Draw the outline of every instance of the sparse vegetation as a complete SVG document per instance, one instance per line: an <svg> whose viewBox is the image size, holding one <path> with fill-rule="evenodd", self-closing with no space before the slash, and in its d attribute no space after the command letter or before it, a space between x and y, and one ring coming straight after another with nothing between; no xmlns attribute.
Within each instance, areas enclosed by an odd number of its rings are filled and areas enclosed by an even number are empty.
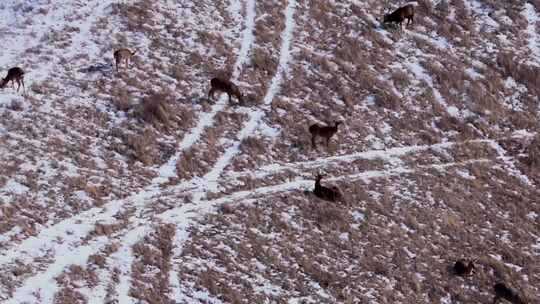
<svg viewBox="0 0 540 304"><path fill-rule="evenodd" d="M373 0L351 2L327 1L232 1L164 2L145 0L118 3L90 0L84 4L60 0L55 8L48 1L10 2L0 5L7 27L2 67L21 66L30 89L23 96L6 86L0 95L0 302L115 303L126 298L143 303L288 303L491 303L495 297L494 282L505 282L532 303L538 299L540 279L536 266L539 252L540 138L537 133L540 79L538 50L540 3L485 0L415 1L413 21L400 32L383 24L384 2ZM207 99L210 92L224 92L239 99L241 106ZM134 62L124 69L125 57L111 51L127 46L137 51ZM452 265L463 257L474 261L474 272L465 260L460 276L453 276ZM325 172L328 176L314 188L314 172ZM312 149L316 138L331 149ZM385 21L407 22L407 13ZM309 128L316 121L329 125Z"/></svg>

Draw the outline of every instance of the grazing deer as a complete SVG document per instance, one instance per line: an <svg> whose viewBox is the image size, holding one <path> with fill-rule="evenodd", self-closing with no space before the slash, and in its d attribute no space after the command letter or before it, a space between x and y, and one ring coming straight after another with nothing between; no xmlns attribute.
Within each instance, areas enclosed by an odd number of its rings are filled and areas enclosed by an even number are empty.
<svg viewBox="0 0 540 304"><path fill-rule="evenodd" d="M512 287L508 287L505 283L498 283L494 285L495 298L494 296L493 304L497 304L501 298L513 304L527 304L527 301L526 301L520 296L518 291Z"/></svg>
<svg viewBox="0 0 540 304"><path fill-rule="evenodd" d="M119 65L123 62L125 62L127 68L128 66L129 68L129 63L131 59L131 58L136 52L137 51L132 52L128 49L124 48L123 48L116 50L114 53L114 57L116 65L116 67L117 73L119 69Z"/></svg>
<svg viewBox="0 0 540 304"><path fill-rule="evenodd" d="M17 92L18 92L22 83L23 91L25 91L24 78L24 76L25 72L19 67L14 67L9 69L6 77L1 80L0 84L0 88L4 88L11 80L11 82L14 89L14 82L17 82L18 86L17 88Z"/></svg>
<svg viewBox="0 0 540 304"><path fill-rule="evenodd" d="M403 29L402 23L406 18L407 20L407 25L406 23L407 27L409 24L414 22L414 6L413 4L409 4L395 10L395 11L390 14L385 14L384 17L383 22L386 23L393 22L400 26L400 29Z"/></svg>
<svg viewBox="0 0 540 304"><path fill-rule="evenodd" d="M229 80L215 77L217 78L211 78L211 88L208 95L208 99L214 98L215 91L219 91L227 93L229 97L229 102L231 102L231 96L235 96L242 105L243 103L243 97L239 90L238 86L237 86Z"/></svg>
<svg viewBox="0 0 540 304"><path fill-rule="evenodd" d="M468 264L465 259L461 259L457 261L456 261L453 267L453 269L456 275L461 276L467 276L471 274L475 268L475 265L473 261L469 261Z"/></svg>
<svg viewBox="0 0 540 304"><path fill-rule="evenodd" d="M321 126L315 123L309 127L309 131L311 135L312 139L311 137L312 146L315 150L316 146L316 142L315 141L317 136L321 137L326 139L326 145L328 148L330 138L337 132L339 124L343 123L340 121L336 121L334 126Z"/></svg>
<svg viewBox="0 0 540 304"><path fill-rule="evenodd" d="M341 192L338 187L334 186L330 188L322 186L320 183L321 179L325 176L318 174L316 176L315 186L313 192L316 196L324 200L330 201L333 202L340 200L341 200L342 196Z"/></svg>

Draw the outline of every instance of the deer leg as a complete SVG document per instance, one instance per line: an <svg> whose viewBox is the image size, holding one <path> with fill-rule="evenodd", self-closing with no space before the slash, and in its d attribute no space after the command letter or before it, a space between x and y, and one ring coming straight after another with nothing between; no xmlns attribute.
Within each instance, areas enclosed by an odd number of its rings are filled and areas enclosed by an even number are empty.
<svg viewBox="0 0 540 304"><path fill-rule="evenodd" d="M23 92L25 92L25 89L24 78L21 78L21 82L23 87Z"/></svg>
<svg viewBox="0 0 540 304"><path fill-rule="evenodd" d="M231 95L232 94L228 93L229 101L230 104L231 102Z"/></svg>
<svg viewBox="0 0 540 304"><path fill-rule="evenodd" d="M326 139L326 143L327 149L329 147L329 143L330 137L329 137L327 138Z"/></svg>
<svg viewBox="0 0 540 304"><path fill-rule="evenodd" d="M17 81L17 92L19 92L21 84L19 79L15 80Z"/></svg>
<svg viewBox="0 0 540 304"><path fill-rule="evenodd" d="M211 88L208 94L208 99L210 99L208 100L213 99L214 93L214 91L215 93L214 88Z"/></svg>
<svg viewBox="0 0 540 304"><path fill-rule="evenodd" d="M316 141L316 136L314 135L313 134L311 140L312 144L312 148L315 149L316 149L316 144L315 139Z"/></svg>

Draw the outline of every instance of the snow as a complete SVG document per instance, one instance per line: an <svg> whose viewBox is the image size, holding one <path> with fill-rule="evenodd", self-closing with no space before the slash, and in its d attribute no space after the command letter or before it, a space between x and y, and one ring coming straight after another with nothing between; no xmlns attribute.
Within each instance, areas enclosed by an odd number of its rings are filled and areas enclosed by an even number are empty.
<svg viewBox="0 0 540 304"><path fill-rule="evenodd" d="M365 214L358 211L354 211L352 214L354 220L358 222L363 221L364 221L365 217Z"/></svg>
<svg viewBox="0 0 540 304"><path fill-rule="evenodd" d="M522 14L526 19L528 23L526 31L527 36L527 43L531 52L531 57L535 59L528 62L540 68L540 37L536 31L537 25L540 20L538 13L532 3L525 2Z"/></svg>
<svg viewBox="0 0 540 304"><path fill-rule="evenodd" d="M131 196L120 201L112 201L99 208L94 208L62 221L42 230L37 236L27 238L23 242L4 251L0 255L0 265L11 263L16 259L29 264L33 259L54 248L57 258L45 272L25 281L24 285L17 289L12 301L16 302L31 299L35 296L34 291L43 286L36 282L49 282L48 292L41 290L41 296L50 300L57 289L53 279L61 273L65 267L72 264L79 265L85 265L89 256L101 250L108 242L108 238L98 238L84 246L80 244L81 240L93 230L95 223L111 221L116 213L127 207L122 201L131 202L135 208L144 206L147 200L159 193L159 186L167 181L165 177L169 178L176 161L170 160L160 171L162 175L152 181L150 185ZM240 67L246 62L253 39L253 19L255 15L254 9L255 5L254 1L249 1L240 54L235 65L236 69L234 75L238 76ZM181 142L180 149L186 149L197 141L205 127L211 124L213 116L225 105L223 97L214 107L210 113L205 113L199 120L199 125ZM130 262L132 258L126 245L114 258L125 268L123 274L129 274ZM134 301L128 295L130 283L128 277L122 276L118 292L123 301ZM125 236L124 244L132 244L142 236L136 232L146 231L147 226L140 226L133 230ZM99 1L97 5L93 6L89 3L86 7L93 10L93 16L104 16L103 10L110 5L111 1ZM95 20L89 18L85 27L89 28ZM59 247L56 243L61 238L63 242ZM58 13L65 13L65 11L58 9ZM64 19L58 16L51 19ZM72 171L77 169L71 165ZM45 78L47 73L43 72ZM34 79L38 79L33 75Z"/></svg>
<svg viewBox="0 0 540 304"><path fill-rule="evenodd" d="M224 109L227 104L227 97L223 94L219 100L212 108L210 112L204 113L197 119L198 122L196 127L182 139L177 148L177 152L170 158L168 162L159 169L159 176L154 179L153 184L156 185L163 184L171 178L177 176L176 168L176 164L181 156L181 153L187 150L195 144L200 138L205 129L209 127L213 124L213 120L216 114ZM246 5L246 12L244 30L242 34L242 41L240 50L234 66L234 70L231 81L235 81L239 76L243 65L247 62L254 38L255 1L249 0ZM234 1L229 9L234 12L232 15L239 16L240 3Z"/></svg>
<svg viewBox="0 0 540 304"><path fill-rule="evenodd" d="M430 145L406 145L389 148L397 128L385 121L380 121L360 138L371 150L350 153L339 149L335 154L306 158L293 162L280 160L237 173L228 168L241 154L239 147L243 140L252 136L276 138L282 135L279 128L266 122L265 117L271 111L270 104L279 96L281 87L292 75L297 37L297 1L289 0L284 12L284 27L281 37L277 69L266 88L262 104L249 108L229 109L224 95L206 112L198 112L195 124L176 145L175 153L161 166L152 168L157 175L148 178L147 186L138 188L129 196L114 200L106 198L105 203L59 221L48 219L36 235L21 239L15 237L22 233L20 225L0 235L0 265L8 267L16 263L29 264L42 263L40 268L20 281L12 297L4 303L36 302L51 303L60 286L56 279L71 265L85 266L90 256L100 251L113 240L122 246L107 259L108 266L119 269L119 282L113 290L120 303L136 303L129 293L132 286L132 266L135 260L132 247L150 234L154 223L173 223L176 227L172 265L169 275L170 297L177 301L198 299L215 303L222 303L205 291L195 291L192 282L181 282L178 273L183 247L195 222L217 208L220 204L283 192L309 190L313 188L313 178L306 173L316 169L344 166L357 160L380 160L385 164L381 170L357 170L351 173L327 178L328 182L361 180L365 182L434 169L444 171L451 168L461 178L471 180L476 178L464 165L495 162L526 185L535 186L519 168L517 159L501 146L498 139L476 139L465 141L448 141L446 133L441 143ZM73 44L64 51L67 59L77 56L77 47L84 46L90 58L101 58L99 43L87 38L92 35L92 26L110 13L112 1L64 2L47 14L38 13L40 8L49 8L50 1L38 0L24 2L5 0L0 6L0 36L8 47L0 55L2 68L22 62L19 56L27 47L38 46L40 41L49 39L50 30L69 25L79 29L71 39ZM225 148L206 175L171 185L177 175L176 165L186 151L201 141L202 133L215 124L215 116L224 110L247 114L247 121L233 138L221 137L216 141ZM24 182L24 173L40 171L38 187L45 187L49 179L58 174L78 178L81 168L70 161L49 159L47 155L19 165L17 174L0 186L0 207L9 206L14 196L28 194L31 190ZM256 45L255 32L256 22L269 14L257 15L257 0L231 0L227 8L238 27L241 38L232 71L232 80L238 80L249 63L252 50ZM375 34L388 43L397 45L396 53L407 59L394 67L411 72L416 86L433 90L435 100L452 117L463 119L473 116L467 108L460 109L441 94L422 62L432 59L419 52L406 57L407 42L395 42L387 31L376 29ZM433 162L420 165L406 163L405 157L436 150L451 159L450 149L461 144L486 144L496 153L495 158L477 158L464 161ZM290 180L246 190L218 193L228 186L218 181L237 182L242 177L261 178L290 171ZM522 12L528 23L526 48L531 52L531 64L540 65L539 40L536 29L539 18L533 4L525 3ZM96 288L88 288L81 282L75 283L89 303L105 303L108 284L112 279L107 271L98 271L101 281ZM504 83L505 88L514 93L499 102L512 109L522 110L521 97L528 93L524 85L509 76ZM122 231L106 236L87 239L96 225L117 223L118 213L132 211ZM46 80L60 61L54 59L28 71L28 86ZM432 34L407 31L407 38L423 39L441 51L455 47L447 39ZM498 22L513 22L505 19L493 19L485 15L486 11L478 1L470 1L470 11L484 14L474 24L487 26L490 31L501 28ZM255 289L271 296L278 296L283 290L257 275ZM42 115L62 115L50 100L35 109L24 103L23 115L35 110ZM152 203L164 196L181 203L151 214ZM479 72L486 67L479 61L475 61L465 72L473 82L486 78ZM26 141L37 147L45 145L39 140L20 137L0 125L0 135L10 134L9 142ZM128 120L127 113L110 111L101 100L95 106L115 121ZM6 90L0 92L0 109L14 100L23 100L22 96ZM376 107L374 96L367 94L356 107L367 113ZM281 218L295 229L303 229L295 220L295 211L294 207L281 213ZM108 165L100 155L103 151L90 146L98 168L104 172ZM493 52L501 49L499 44L510 45L514 42L505 35L499 35L490 47ZM319 296L331 302L336 301L316 282L309 283ZM82 189L71 194L79 202L92 202L92 198ZM349 213L358 224L367 220L363 209ZM536 135L528 130L516 130L510 137L531 137ZM150 52L150 40L145 37L136 37L145 52ZM195 39L178 42L206 52ZM93 102L82 93L66 103ZM389 89L405 100L411 97L389 83ZM506 242L512 242L509 232L503 232L500 238ZM301 299L290 299L289 303L300 303L315 297L305 297ZM343 241L349 241L350 233L342 233L337 236ZM32 17L39 26L30 27L25 22ZM302 103L303 99L298 97L285 99L292 103ZM539 216L531 211L526 217L535 221ZM451 303L451 296L441 297L441 303ZM415 250L404 247L404 251L412 258ZM540 239L532 248L540 255ZM406 231L415 232L402 223L395 223ZM164 82L176 82L169 76L163 75ZM518 265L506 264L518 272L522 270ZM332 52L321 52L317 55L332 57ZM44 204L41 195L31 198ZM375 197L381 197L379 192L367 191ZM373 24L379 23L371 15L367 15ZM226 39L238 37L225 32ZM432 194L427 192L428 201L434 201ZM123 170L131 170L126 163L122 163ZM453 19L456 13L453 9L449 17ZM337 71L340 65L330 62ZM366 45L373 47L373 43L367 40ZM378 79L388 81L383 74ZM384 136L372 135L376 131ZM191 200L182 199L189 194ZM123 184L113 183L114 188ZM77 65L69 63L71 69Z"/></svg>
<svg viewBox="0 0 540 304"><path fill-rule="evenodd" d="M421 81L425 82L428 86L432 88L435 101L445 108L447 112L450 116L458 118L463 116L458 109L454 106L449 106L445 99L441 94L439 90L435 88L432 78L428 75L417 59L411 57L405 64L414 75Z"/></svg>
<svg viewBox="0 0 540 304"><path fill-rule="evenodd" d="M540 256L540 238L538 238L536 242L537 243L531 246L535 255Z"/></svg>
<svg viewBox="0 0 540 304"><path fill-rule="evenodd" d="M195 206L191 206L174 209L165 213L160 217L165 221L179 226L173 242L175 250L173 255L177 256L181 253L182 244L188 237L187 227L191 221L190 213L194 210L198 210L202 214L211 210L216 204L201 204L201 200L204 195L210 191L217 191L218 187L217 180L225 168L240 151L239 146L242 140L251 135L257 128L264 114L263 110L255 110L250 113L250 117L247 123L242 129L237 136L237 141L230 146L218 160L210 172L205 175L196 185L197 189L194 191L193 202ZM288 65L291 59L290 49L293 38L294 22L293 18L296 6L296 1L289 1L285 10L285 28L282 35L282 40L278 68L274 77L263 100L264 106L269 106L272 101L279 90L283 75L287 70ZM182 292L179 287L180 285L175 267L172 267L169 277L173 288L172 292L175 298L182 298ZM254 10L255 2L251 0L248 3L248 10ZM243 39L252 39L252 35L247 37Z"/></svg>

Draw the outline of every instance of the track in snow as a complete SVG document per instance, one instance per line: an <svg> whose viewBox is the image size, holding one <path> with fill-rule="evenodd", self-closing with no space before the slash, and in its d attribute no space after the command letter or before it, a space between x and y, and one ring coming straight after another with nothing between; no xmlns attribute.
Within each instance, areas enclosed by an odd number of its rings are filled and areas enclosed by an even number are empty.
<svg viewBox="0 0 540 304"><path fill-rule="evenodd" d="M129 303L135 300L129 296L130 285L130 270L134 259L131 247L152 231L151 226L153 218L145 213L145 207L159 194L160 188L172 177L176 175L175 167L183 152L199 140L204 129L212 125L215 114L225 108L224 97L209 112L201 114L197 126L190 131L179 144L178 152L163 166L159 170L159 176L153 180L151 184L129 198L112 202L101 208L94 208L46 229L36 237L29 238L19 245L9 248L8 255L0 255L0 265L12 264L15 258L19 258L25 263L30 263L36 258L41 257L44 251L51 251L55 261L43 272L39 273L25 281L23 286L17 290L17 299L5 303L19 303L25 300L35 300L34 292L38 291L46 303L51 301L57 286L45 291L38 289L45 282L54 282L54 278L72 264L84 266L90 255L100 251L113 237L99 237L84 244L80 241L95 228L95 223L99 221L107 222L112 220L117 212L132 207L136 209L129 225L122 233L112 235L120 238L122 246L111 258L111 265L119 266L122 274L116 292L120 303ZM188 228L195 223L194 217L199 217L215 209L217 205L226 202L311 187L314 181L309 180L301 180L232 193L216 199L206 200L205 193L220 190L218 180L239 151L240 142L255 132L264 114L264 110L259 109L250 114L248 122L237 135L235 142L228 148L208 174L201 178L186 182L174 187L179 191L192 187L194 195L193 204L187 204L160 214L158 218L178 226L175 242L175 257L180 256L183 244L188 238ZM305 162L265 166L259 170L248 172L234 172L228 175L232 178L249 174L270 174L290 169L302 170L322 166L329 166L336 162L350 162L357 159L381 158L388 160L401 156L434 148L446 148L458 143L442 143L429 146L415 146L391 149L384 151L368 151L347 155L337 156ZM283 75L291 59L290 54L294 28L294 17L296 2L290 0L285 11L286 25L282 38L279 66L264 99L264 106L269 105L279 90ZM476 159L464 162L428 165L411 168L400 167L387 170L367 171L331 179L335 181L347 178L354 180L362 179L367 180L409 173L424 169L458 166L472 163L493 161L486 159ZM233 76L236 80L240 74L241 68L247 60L253 39L253 32L255 13L255 0L247 0L246 5L245 28L243 32L243 38ZM503 160L508 170L525 182L530 182L515 166L512 159L506 156L506 152L496 141L480 139L467 142L488 143L497 152L498 158ZM173 266L169 276L172 292L171 297L177 300L184 299L185 287L181 286ZM88 301L96 303L102 302L104 294L100 292ZM57 239L62 239L64 243L56 244ZM175 191L172 196L179 195Z"/></svg>
<svg viewBox="0 0 540 304"><path fill-rule="evenodd" d="M101 207L93 208L42 230L36 237L27 238L23 242L8 249L0 254L0 265L11 264L16 260L26 264L30 264L45 253L51 254L55 260L44 271L28 278L7 303L15 303L30 302L39 295L44 303L51 302L58 287L54 280L68 265L85 265L90 255L100 251L110 241L105 237L98 237L96 242L89 244L81 244L81 240L90 234L97 222L109 222L114 220L114 215L128 207L141 208L159 192L159 187L168 181L171 173L171 163L174 167L180 154L176 153L167 164L160 168L160 176L153 180L151 184L139 192L127 198L111 202ZM253 0L248 0L246 7L247 14L244 18L244 27L242 42L235 65L234 77L238 77L242 67L247 61L253 41L253 34L255 13ZM181 143L181 149L185 150L198 141L203 130L213 123L213 116L226 106L224 95L209 113L204 113L195 128L191 130ZM119 292L120 298L128 300L126 287L129 283L124 282L122 277ZM131 232L126 237L128 242L134 235L138 241L140 236ZM49 286L46 290L40 288L45 283ZM58 239L64 240L61 244L55 244ZM121 252L126 252L125 248L121 248Z"/></svg>

